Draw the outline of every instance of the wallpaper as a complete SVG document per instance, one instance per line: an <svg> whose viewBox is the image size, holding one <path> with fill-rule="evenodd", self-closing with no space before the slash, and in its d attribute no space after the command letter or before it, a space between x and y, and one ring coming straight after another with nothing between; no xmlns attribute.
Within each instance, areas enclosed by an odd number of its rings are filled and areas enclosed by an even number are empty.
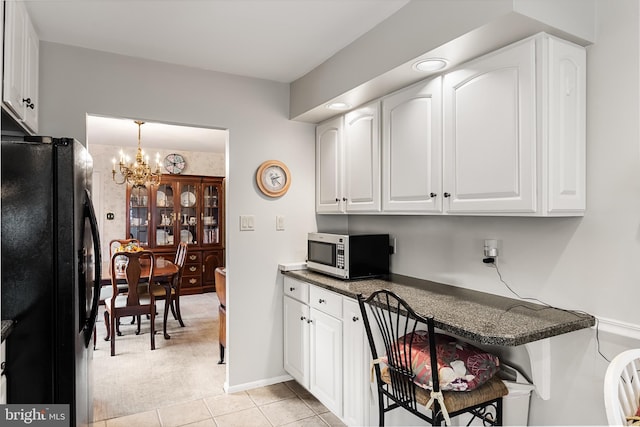
<svg viewBox="0 0 640 427"><path fill-rule="evenodd" d="M89 144L89 151L93 158L94 168L94 195L98 197L94 202L100 230L103 269L108 267L109 250L108 245L109 241L116 238L124 238L126 230L126 185L118 185L112 179L112 159L118 157L120 147L94 144ZM159 152L161 161L168 153L179 153L185 158L186 164L183 175L225 176L225 153L183 151L167 150L154 150L150 156L155 159L155 153ZM135 155L135 147L125 151L132 159ZM114 213L114 219L107 219L107 213ZM151 165L155 165L153 159Z"/></svg>

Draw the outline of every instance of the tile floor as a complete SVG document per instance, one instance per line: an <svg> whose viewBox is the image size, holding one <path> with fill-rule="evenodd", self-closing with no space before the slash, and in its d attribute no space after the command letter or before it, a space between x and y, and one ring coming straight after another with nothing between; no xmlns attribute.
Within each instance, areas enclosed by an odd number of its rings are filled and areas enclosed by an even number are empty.
<svg viewBox="0 0 640 427"><path fill-rule="evenodd" d="M154 410L98 422L92 425L96 427L175 427L181 426L202 427L262 427L281 426L310 427L345 426L342 422L316 399L294 381L290 381L232 394L223 394L175 405L157 408Z"/></svg>

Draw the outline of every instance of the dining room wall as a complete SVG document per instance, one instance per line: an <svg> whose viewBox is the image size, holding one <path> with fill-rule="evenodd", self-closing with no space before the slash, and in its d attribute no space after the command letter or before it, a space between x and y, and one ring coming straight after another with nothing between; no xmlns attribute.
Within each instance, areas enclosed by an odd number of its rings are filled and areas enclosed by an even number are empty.
<svg viewBox="0 0 640 427"><path fill-rule="evenodd" d="M228 293L227 329L228 340L227 388L247 388L287 379L282 366L282 290L277 268L278 263L304 259L306 233L316 228L314 206L314 125L288 120L289 88L287 84L162 63L43 41L40 46L40 127L43 134L71 136L86 141L86 114L119 117L134 117L142 120L223 129L229 131L225 162L226 190L226 258ZM255 183L255 173L261 162L270 159L282 160L291 170L292 184L287 194L275 199L262 196ZM239 215L255 215L255 231L239 231ZM275 226L276 214L284 217L285 230L278 231ZM170 343L158 340L156 352L168 351Z"/></svg>
<svg viewBox="0 0 640 427"><path fill-rule="evenodd" d="M126 231L126 185L116 183L112 178L112 160L119 153L120 147L110 145L94 144L87 140L87 146L93 159L94 183L94 194L99 194L99 199L94 201L94 206L98 220L103 254L109 254L109 242L114 239L127 238ZM183 174L192 175L215 176L225 176L225 153L199 152L183 150L176 150L156 149L145 143L145 149L153 154L158 153L161 159L170 153L177 152L183 155L188 161ZM107 256L102 257L103 272L108 267L109 261ZM113 219L107 219L107 213L114 213ZM129 153L133 159L134 148L130 148Z"/></svg>

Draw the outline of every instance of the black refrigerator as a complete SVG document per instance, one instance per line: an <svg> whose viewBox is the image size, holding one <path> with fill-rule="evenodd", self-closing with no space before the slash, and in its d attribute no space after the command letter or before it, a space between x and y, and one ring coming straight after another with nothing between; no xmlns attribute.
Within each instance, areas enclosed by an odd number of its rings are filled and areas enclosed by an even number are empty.
<svg viewBox="0 0 640 427"><path fill-rule="evenodd" d="M101 262L98 229L91 198L92 160L86 148L72 138L16 137L12 140L3 136L1 147L1 317L15 322L6 344L7 403L26 404L70 404L70 425L85 425L93 422L92 374L93 333L98 307Z"/></svg>

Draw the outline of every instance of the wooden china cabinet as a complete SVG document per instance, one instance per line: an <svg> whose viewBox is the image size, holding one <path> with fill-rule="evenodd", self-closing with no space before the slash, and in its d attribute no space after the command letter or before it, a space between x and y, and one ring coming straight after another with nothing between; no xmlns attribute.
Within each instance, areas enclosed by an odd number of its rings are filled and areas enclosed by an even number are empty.
<svg viewBox="0 0 640 427"><path fill-rule="evenodd" d="M162 175L159 185L127 187L127 236L138 239L142 245L152 250L156 256L173 260L178 243L183 240L189 244L186 263L184 268L180 292L184 295L206 292L215 290L214 269L224 265L224 178L218 177L179 175Z"/></svg>

